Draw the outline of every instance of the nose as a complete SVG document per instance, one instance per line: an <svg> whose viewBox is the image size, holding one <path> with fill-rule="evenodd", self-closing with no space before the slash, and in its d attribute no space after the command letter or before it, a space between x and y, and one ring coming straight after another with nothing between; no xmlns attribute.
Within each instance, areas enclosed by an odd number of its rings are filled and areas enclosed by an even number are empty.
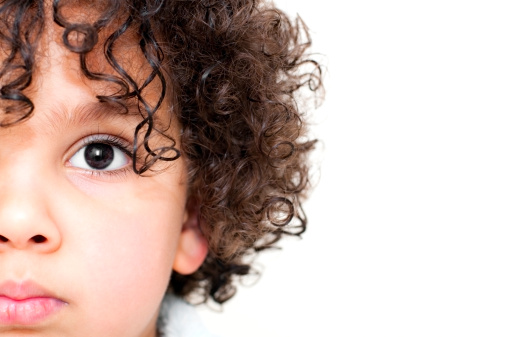
<svg viewBox="0 0 508 337"><path fill-rule="evenodd" d="M28 250L40 253L50 253L58 250L61 244L61 235L59 230L51 216L49 204L51 199L50 195L45 195L43 188L39 185L35 184L31 186L29 182L19 183L15 183L16 179L13 181L7 182L0 176L0 254L13 249L22 250Z"/></svg>

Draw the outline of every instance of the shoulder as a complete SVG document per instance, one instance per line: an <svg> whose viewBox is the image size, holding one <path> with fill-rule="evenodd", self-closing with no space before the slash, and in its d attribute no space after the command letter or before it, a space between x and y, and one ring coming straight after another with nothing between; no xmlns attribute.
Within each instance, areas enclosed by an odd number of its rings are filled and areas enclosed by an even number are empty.
<svg viewBox="0 0 508 337"><path fill-rule="evenodd" d="M158 320L158 329L161 337L218 337L208 332L197 313L194 307L182 299L171 294L169 294L164 297L161 307Z"/></svg>

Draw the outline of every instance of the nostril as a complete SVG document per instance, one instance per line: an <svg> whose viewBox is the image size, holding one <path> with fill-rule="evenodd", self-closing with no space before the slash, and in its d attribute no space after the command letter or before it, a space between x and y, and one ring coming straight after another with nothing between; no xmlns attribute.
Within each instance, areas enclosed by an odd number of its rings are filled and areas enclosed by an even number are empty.
<svg viewBox="0 0 508 337"><path fill-rule="evenodd" d="M3 242L8 242L9 240L5 237L2 235L0 235L0 241Z"/></svg>
<svg viewBox="0 0 508 337"><path fill-rule="evenodd" d="M46 241L47 240L44 236L40 235L35 235L37 236L32 237L32 240L36 243L42 243Z"/></svg>

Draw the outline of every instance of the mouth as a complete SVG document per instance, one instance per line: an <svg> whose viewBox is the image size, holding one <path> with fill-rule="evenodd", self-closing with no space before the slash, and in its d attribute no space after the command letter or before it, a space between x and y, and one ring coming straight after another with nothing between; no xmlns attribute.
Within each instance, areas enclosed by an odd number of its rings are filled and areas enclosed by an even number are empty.
<svg viewBox="0 0 508 337"><path fill-rule="evenodd" d="M28 281L20 282L8 281L0 284L0 325L31 325L41 322L55 314L68 303L58 298L53 294L34 282Z"/></svg>

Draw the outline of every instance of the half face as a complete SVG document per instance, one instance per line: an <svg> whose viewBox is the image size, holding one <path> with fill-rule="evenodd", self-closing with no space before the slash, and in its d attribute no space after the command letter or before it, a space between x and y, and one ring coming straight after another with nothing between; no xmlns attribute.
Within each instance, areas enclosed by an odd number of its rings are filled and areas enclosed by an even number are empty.
<svg viewBox="0 0 508 337"><path fill-rule="evenodd" d="M184 274L196 271L206 255L206 244L200 235L195 214L187 211L187 181L184 160L177 160L160 173L141 178L133 172L131 156L134 128L141 121L137 114L128 115L117 113L114 108L97 100L98 85L84 79L79 68L78 57L65 49L60 42L61 30L55 27L44 34L33 84L25 93L35 105L34 115L29 119L12 127L0 129L0 336L119 336L156 336L156 322L159 306L167 287L172 269ZM142 63L141 55L132 54L133 64ZM175 121L168 134L177 135ZM144 72L138 71L140 79Z"/></svg>

